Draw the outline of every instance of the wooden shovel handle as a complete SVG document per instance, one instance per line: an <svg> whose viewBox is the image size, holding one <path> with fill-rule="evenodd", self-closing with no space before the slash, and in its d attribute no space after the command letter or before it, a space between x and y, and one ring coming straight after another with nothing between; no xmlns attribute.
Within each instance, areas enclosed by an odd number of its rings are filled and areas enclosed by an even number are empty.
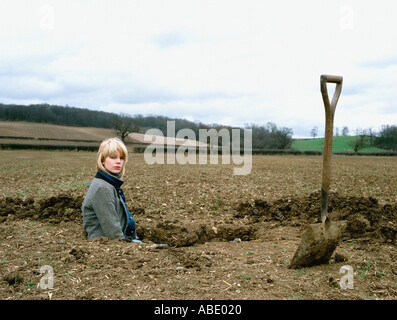
<svg viewBox="0 0 397 320"><path fill-rule="evenodd" d="M343 80L342 76L328 75L321 75L320 79L321 91L325 109L325 130L324 143L323 164L323 168L321 202L321 213L322 221L325 222L328 217L327 207L328 209L328 196L330 183L331 171L332 140L333 138L333 127L335 111L338 100L341 93ZM328 82L332 83L336 83L336 87L331 104L328 96L327 84Z"/></svg>
<svg viewBox="0 0 397 320"><path fill-rule="evenodd" d="M328 116L333 121L336 105L340 96L343 82L343 77L339 76L331 75L321 75L320 80L321 87L321 91L324 103L326 115L326 117ZM327 83L336 83L336 87L334 93L331 104L329 101L327 86Z"/></svg>
<svg viewBox="0 0 397 320"><path fill-rule="evenodd" d="M321 75L321 80L322 78L324 82L325 81L331 83L341 83L343 82L343 78L342 76L332 75Z"/></svg>

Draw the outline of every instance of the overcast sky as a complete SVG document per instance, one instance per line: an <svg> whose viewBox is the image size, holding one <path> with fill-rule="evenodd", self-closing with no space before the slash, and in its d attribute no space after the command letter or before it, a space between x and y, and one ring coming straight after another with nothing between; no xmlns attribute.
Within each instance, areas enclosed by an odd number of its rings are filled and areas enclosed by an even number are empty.
<svg viewBox="0 0 397 320"><path fill-rule="evenodd" d="M307 136L314 125L322 136L324 128L324 108L320 90L320 74L343 75L344 82L335 117L335 127L348 126L352 134L358 128L372 128L377 130L383 125L397 123L397 2L384 0L331 0L270 1L260 0L155 0L75 1L1 0L0 8L0 102L27 104L42 102L119 113L161 115L210 123L239 126L254 123L258 125L274 122L277 126L292 128L295 136ZM333 87L329 86L329 96L333 95Z"/></svg>

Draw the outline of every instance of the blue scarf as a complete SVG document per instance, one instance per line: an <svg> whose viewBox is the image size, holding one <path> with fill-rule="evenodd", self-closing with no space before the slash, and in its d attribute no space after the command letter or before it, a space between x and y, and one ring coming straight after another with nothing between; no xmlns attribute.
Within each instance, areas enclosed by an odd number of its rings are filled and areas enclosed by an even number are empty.
<svg viewBox="0 0 397 320"><path fill-rule="evenodd" d="M98 170L96 175L95 178L98 178L106 181L114 186L121 201L128 218L128 225L126 233L126 238L131 236L132 240L136 239L136 227L135 222L130 213L126 204L126 201L124 193L122 189L121 190L121 186L124 182L124 181L118 178L122 176L120 175L116 177L100 170Z"/></svg>

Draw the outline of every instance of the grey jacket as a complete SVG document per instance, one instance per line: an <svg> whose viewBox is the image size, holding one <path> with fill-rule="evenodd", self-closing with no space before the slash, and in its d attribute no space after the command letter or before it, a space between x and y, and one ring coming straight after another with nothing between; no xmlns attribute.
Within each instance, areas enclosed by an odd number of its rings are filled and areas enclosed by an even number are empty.
<svg viewBox="0 0 397 320"><path fill-rule="evenodd" d="M88 239L89 238L98 238L102 236L107 237L110 239L124 239L128 224L128 218L121 201L114 186L104 180L98 178L94 178L91 183L82 205L83 221L83 227Z"/></svg>

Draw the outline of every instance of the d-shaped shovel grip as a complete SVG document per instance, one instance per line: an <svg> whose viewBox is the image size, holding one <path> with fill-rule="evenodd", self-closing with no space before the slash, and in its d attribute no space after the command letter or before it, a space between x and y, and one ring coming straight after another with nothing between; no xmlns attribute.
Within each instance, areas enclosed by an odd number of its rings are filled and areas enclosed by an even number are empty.
<svg viewBox="0 0 397 320"><path fill-rule="evenodd" d="M321 75L320 80L321 87L321 91L324 103L326 114L326 116L331 116L332 120L335 112L336 105L340 96L342 87L343 79L344 78L340 76L330 75ZM331 104L329 101L327 86L327 83L336 83L336 87L334 93Z"/></svg>
<svg viewBox="0 0 397 320"><path fill-rule="evenodd" d="M332 141L333 137L333 125L336 106L341 93L343 80L342 76L328 75L321 75L320 79L321 91L325 109L325 131L324 142L323 165L322 187L321 194L321 217L323 224L328 218L328 198L330 182L331 170ZM327 83L336 83L336 87L331 103L328 96Z"/></svg>

